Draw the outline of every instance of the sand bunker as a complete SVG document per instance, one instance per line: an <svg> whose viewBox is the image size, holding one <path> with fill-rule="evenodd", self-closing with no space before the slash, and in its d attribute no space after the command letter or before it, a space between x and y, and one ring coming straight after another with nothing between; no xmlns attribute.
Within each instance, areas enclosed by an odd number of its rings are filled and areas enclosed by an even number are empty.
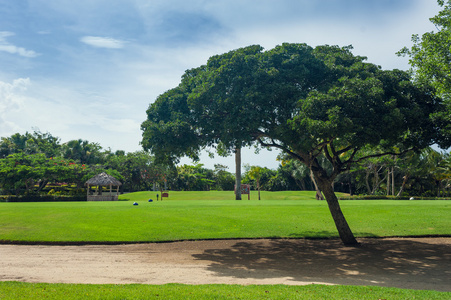
<svg viewBox="0 0 451 300"><path fill-rule="evenodd" d="M358 247L344 247L339 240L270 239L254 240L220 240L118 245L55 246L17 245L0 245L0 281L48 282L53 283L88 283L92 284L113 283L130 283L159 284L170 283L203 284L221 283L230 284L277 284L300 285L315 283L323 284L370 285L415 289L424 289L442 291L451 291L451 238L386 238L384 239L358 239L363 244Z"/></svg>

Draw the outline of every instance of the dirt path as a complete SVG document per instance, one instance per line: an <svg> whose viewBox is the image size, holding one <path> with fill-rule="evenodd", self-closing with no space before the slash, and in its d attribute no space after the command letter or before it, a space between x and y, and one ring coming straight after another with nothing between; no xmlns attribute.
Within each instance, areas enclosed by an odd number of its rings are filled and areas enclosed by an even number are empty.
<svg viewBox="0 0 451 300"><path fill-rule="evenodd" d="M201 241L148 244L69 246L0 245L0 281L48 282L53 283L136 283L155 284L174 283L197 284L223 283L230 284L283 284L298 285L315 283L330 284L373 285L414 289L428 289L442 291L451 291L451 238L389 238L385 239L361 239L362 245L356 248L342 246L338 240L235 240Z"/></svg>

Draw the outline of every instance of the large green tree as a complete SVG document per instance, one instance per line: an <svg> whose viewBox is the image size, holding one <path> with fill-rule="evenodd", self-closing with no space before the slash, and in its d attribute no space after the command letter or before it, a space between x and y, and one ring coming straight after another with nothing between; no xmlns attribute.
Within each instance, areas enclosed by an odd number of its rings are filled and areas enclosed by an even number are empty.
<svg viewBox="0 0 451 300"><path fill-rule="evenodd" d="M67 161L62 158L48 158L42 153L29 154L21 153L14 153L0 160L0 187L4 193L16 195L38 193L49 183L60 183L64 182L71 183L76 183L80 187L82 186L79 181L86 175L88 171L84 165L77 164L72 161Z"/></svg>
<svg viewBox="0 0 451 300"><path fill-rule="evenodd" d="M103 163L103 155L101 151L102 147L97 143L90 142L86 140L79 139L77 140L71 140L66 143L62 144L61 150L63 157L77 161L83 164L98 164Z"/></svg>
<svg viewBox="0 0 451 300"><path fill-rule="evenodd" d="M446 109L436 113L434 117L440 128L440 133L443 137L439 144L444 147L451 147L451 47L451 0L438 0L437 2L442 9L438 14L429 20L435 25L437 30L425 33L421 37L417 34L412 35L412 39L413 45L410 49L406 47L397 53L400 55L406 55L410 57L409 61L416 79L420 84L424 83L433 85L438 95L445 99Z"/></svg>
<svg viewBox="0 0 451 300"><path fill-rule="evenodd" d="M353 245L357 242L342 212L332 186L335 178L341 173L348 171L353 163L372 157L395 153L394 144L400 152L416 147L420 148L432 143L436 129L430 120L430 115L438 109L441 100L433 96L427 88L414 86L407 73L398 70L384 71L374 64L365 63L365 57L355 56L351 53L351 47L323 46L313 48L305 44L284 44L264 53L260 46L252 46L213 57L203 66L186 72L179 86L161 95L147 110L148 119L142 123L143 135L142 146L164 160L173 160L184 155L196 156L203 148L220 142L231 151L237 147L258 142L261 146L277 148L306 165L312 172L316 182L325 197L341 239L346 244ZM332 167L327 171L318 161L324 155ZM373 152L363 156L358 156L360 149L372 145Z"/></svg>
<svg viewBox="0 0 451 300"><path fill-rule="evenodd" d="M18 153L33 154L40 153L44 153L48 157L59 156L60 149L61 147L59 143L60 139L57 137L55 137L49 133L43 133L36 129L32 134L27 132L24 134L16 133L9 137L2 137L0 141L0 158L4 158L11 154Z"/></svg>
<svg viewBox="0 0 451 300"><path fill-rule="evenodd" d="M235 176L231 173L227 171L228 167L224 165L219 164L215 164L214 167L214 175L215 185L216 189L226 191L235 189L234 188Z"/></svg>
<svg viewBox="0 0 451 300"><path fill-rule="evenodd" d="M107 162L104 166L110 169L118 171L122 177L122 182L128 191L149 190L155 182L159 181L159 178L157 174L162 174L163 172L160 166L155 165L153 157L146 152L142 151L131 152L126 154L122 151L117 151L117 154L112 154L107 158Z"/></svg>
<svg viewBox="0 0 451 300"><path fill-rule="evenodd" d="M417 34L412 35L412 39L413 45L410 49L406 47L399 52L400 55L406 55L410 56L410 63L418 80L431 82L436 88L439 93L449 95L451 91L451 79L449 75L451 74L451 54L450 50L451 44L451 1L437 0L438 3L443 9L435 16L429 19L435 26L438 31L424 33L421 37Z"/></svg>
<svg viewBox="0 0 451 300"><path fill-rule="evenodd" d="M165 131L169 134L161 137L162 141L149 145L147 137L143 139L143 145L145 149L152 149L157 158L164 156L172 161L185 154L197 159L198 149L203 148L221 146L220 152L224 155L231 152L235 155L236 167L235 173L237 190L236 199L240 201L241 167L241 147L250 145L254 139L249 137L248 133L258 119L255 109L248 100L259 91L255 91L259 63L255 54L262 52L261 46L250 46L221 55L214 56L209 59L206 65L186 71L179 86L159 96L148 114L149 121L142 125L146 128L143 135L153 135L154 130L161 132ZM202 118L202 134L206 138L198 139L198 132L193 132L190 125L195 118ZM245 113L248 118L241 118Z"/></svg>

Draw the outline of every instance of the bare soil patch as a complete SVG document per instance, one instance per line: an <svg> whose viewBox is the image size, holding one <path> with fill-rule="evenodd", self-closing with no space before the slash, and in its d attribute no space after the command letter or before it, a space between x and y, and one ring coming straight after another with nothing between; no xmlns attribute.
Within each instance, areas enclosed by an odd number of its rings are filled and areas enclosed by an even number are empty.
<svg viewBox="0 0 451 300"><path fill-rule="evenodd" d="M372 285L388 287L445 291L451 291L451 238L386 238L382 239L358 239L363 244L358 247L344 247L339 240L275 239L249 240L217 240L140 244L68 246L17 245L0 245L0 281L20 281L29 282L111 284L135 283L152 284L179 283L190 284L287 284L292 285L319 284Z"/></svg>

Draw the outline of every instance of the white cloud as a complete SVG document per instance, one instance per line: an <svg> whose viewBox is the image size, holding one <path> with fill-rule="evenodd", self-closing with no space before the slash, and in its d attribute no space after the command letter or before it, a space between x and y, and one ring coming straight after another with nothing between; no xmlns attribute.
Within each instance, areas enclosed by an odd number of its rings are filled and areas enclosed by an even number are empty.
<svg viewBox="0 0 451 300"><path fill-rule="evenodd" d="M20 78L9 82L0 81L0 131L3 137L9 136L17 132L22 133L38 128L43 132L49 132L53 135L61 138L62 142L80 138L99 143L104 149L123 150L130 152L140 149L139 142L141 133L140 124L144 116L134 119L124 116L125 109L119 105L106 99L100 101L98 95L81 90L80 86L70 86L59 82L43 81L34 81L27 78Z"/></svg>
<svg viewBox="0 0 451 300"><path fill-rule="evenodd" d="M9 53L13 54L17 54L24 57L32 58L38 56L38 55L35 51L24 49L26 48L16 46L12 44L7 41L7 37L15 35L14 34L14 33L6 31L0 31L0 51L8 52Z"/></svg>
<svg viewBox="0 0 451 300"><path fill-rule="evenodd" d="M29 2L34 15L24 15L21 23L32 22L43 25L31 33L21 32L23 25L11 30L33 43L40 53L38 59L12 61L6 52L31 58L39 54L16 45L13 32L0 31L0 58L2 67L0 71L0 131L4 137L16 132L22 133L35 127L59 137L64 141L81 138L100 143L103 147L131 151L139 150L141 137L140 123L145 120L147 106L166 90L177 86L185 70L205 64L210 56L252 44L260 44L268 50L284 42L304 42L312 46L323 44L354 45L354 54L368 56L370 62L379 64L385 69L408 68L407 58L400 58L395 55L396 50L409 45L411 34L431 30L429 18L438 12L436 1L426 0L370 0L355 5L359 0L326 0L320 5L310 0L286 0L275 3L271 0L260 0L257 6L241 0L221 0L215 1L147 0L119 1L111 6L107 0L54 1L36 0ZM243 161L275 168L277 152L254 154L250 148L248 155L243 150ZM219 156L210 161L205 154L201 162L212 168L214 163L223 162ZM110 49L121 49L121 51L92 51L91 47ZM224 164L234 166L233 157L224 160ZM393 3L384 9L382 3ZM32 79L12 79L26 76ZM401 10L399 2L406 4ZM15 28L14 26L0 26L4 28ZM336 10L341 4L344 9Z"/></svg>
<svg viewBox="0 0 451 300"><path fill-rule="evenodd" d="M107 37L83 36L80 40L84 43L94 47L102 48L119 49L124 47L125 42L115 39Z"/></svg>
<svg viewBox="0 0 451 300"><path fill-rule="evenodd" d="M29 78L19 78L10 83L0 81L0 131L5 132L14 133L21 129L14 121L8 120L11 113L20 111L23 107L24 99L22 92L26 90L30 82Z"/></svg>
<svg viewBox="0 0 451 300"><path fill-rule="evenodd" d="M13 83L9 83L0 81L0 115L8 111L8 110L15 109L19 108L23 101L22 97L16 93L19 93L26 90L30 82L29 78L20 78L13 81Z"/></svg>

